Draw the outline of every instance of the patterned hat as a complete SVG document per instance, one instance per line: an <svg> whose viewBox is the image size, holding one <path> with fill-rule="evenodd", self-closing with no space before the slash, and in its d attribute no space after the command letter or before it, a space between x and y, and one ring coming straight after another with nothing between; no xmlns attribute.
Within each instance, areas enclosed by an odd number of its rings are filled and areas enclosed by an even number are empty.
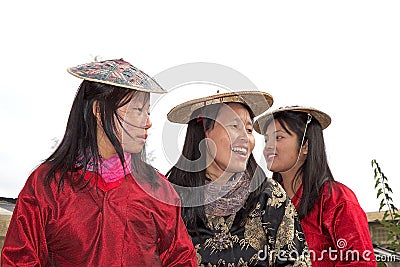
<svg viewBox="0 0 400 267"><path fill-rule="evenodd" d="M324 129L326 128L330 125L331 121L331 117L327 114L321 111L311 107L293 106L288 106L286 107L282 107L271 112L269 112L259 117L254 123L254 130L261 134L266 122L272 117L276 114L285 111L290 111L301 112L309 114L313 116L320 124L323 130Z"/></svg>
<svg viewBox="0 0 400 267"><path fill-rule="evenodd" d="M241 103L249 107L253 111L254 116L258 116L269 108L273 103L273 97L269 94L265 92L257 91L235 91L237 92L221 93L209 96L188 101L178 105L171 109L167 115L168 120L172 122L184 124L188 123L190 120L191 114L196 110L205 106L220 103Z"/></svg>
<svg viewBox="0 0 400 267"><path fill-rule="evenodd" d="M108 60L99 62L93 62L66 69L69 73L79 78L90 81L113 85L130 89L155 93L166 93L167 91L162 88L155 80L143 72L122 59L116 59L112 60Z"/></svg>

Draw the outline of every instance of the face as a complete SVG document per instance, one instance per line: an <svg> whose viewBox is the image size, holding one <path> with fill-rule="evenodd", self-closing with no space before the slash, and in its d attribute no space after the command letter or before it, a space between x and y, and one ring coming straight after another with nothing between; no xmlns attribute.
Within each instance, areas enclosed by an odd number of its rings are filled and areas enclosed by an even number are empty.
<svg viewBox="0 0 400 267"><path fill-rule="evenodd" d="M222 106L218 114L213 128L206 132L208 152L206 157L213 157L213 160L207 168L207 172L212 174L214 179L222 176L223 172L233 174L238 172L242 172L246 170L247 162L254 148L255 140L252 132L253 130L252 121L249 112L243 105L236 103L231 103Z"/></svg>
<svg viewBox="0 0 400 267"><path fill-rule="evenodd" d="M290 134L286 132L286 131L279 122L276 120L269 124L266 131L265 136L265 147L263 152L265 159L267 163L267 167L270 171L275 172L283 173L287 172L291 172L295 173L298 169L303 163L306 157L306 152L303 148L299 157L299 151L296 134L289 130Z"/></svg>
<svg viewBox="0 0 400 267"><path fill-rule="evenodd" d="M136 92L131 101L127 104L121 107L117 110L117 114L122 118L122 123L123 129L120 128L118 137L119 137L124 151L131 153L138 153L142 150L148 136L147 131L152 125L149 117L150 113L149 112L149 99L150 101L149 93L143 92Z"/></svg>

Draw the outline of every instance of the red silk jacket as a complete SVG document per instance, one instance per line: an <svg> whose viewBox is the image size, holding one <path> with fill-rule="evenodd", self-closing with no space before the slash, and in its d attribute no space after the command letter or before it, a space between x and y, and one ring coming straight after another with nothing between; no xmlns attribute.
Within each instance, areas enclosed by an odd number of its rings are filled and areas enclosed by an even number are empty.
<svg viewBox="0 0 400 267"><path fill-rule="evenodd" d="M99 176L81 190L73 189L67 180L65 182L63 190L59 191L57 185L53 180L49 187L43 184L43 180L47 165L42 165L31 174L19 195L7 233L1 257L2 266L140 266L197 266L195 251L184 224L181 218L179 197L164 177L159 178L159 188L152 188L146 181L139 182L130 174L115 182L107 183ZM87 178L94 173L87 173L85 177ZM77 177L82 173L73 174Z"/></svg>
<svg viewBox="0 0 400 267"><path fill-rule="evenodd" d="M310 256L313 267L344 266L377 266L365 212L361 208L355 195L349 188L342 184L336 181L331 183L333 187L326 181L322 189L321 196L316 202L310 212L300 221L310 250ZM297 209L302 195L302 186L291 200Z"/></svg>

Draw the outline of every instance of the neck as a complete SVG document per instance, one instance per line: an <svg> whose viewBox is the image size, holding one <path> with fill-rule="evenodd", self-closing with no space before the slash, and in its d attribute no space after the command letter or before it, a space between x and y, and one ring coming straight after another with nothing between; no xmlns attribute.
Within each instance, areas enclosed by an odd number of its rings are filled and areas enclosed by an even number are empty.
<svg viewBox="0 0 400 267"><path fill-rule="evenodd" d="M110 158L116 154L116 152L114 147L100 126L98 126L97 137L97 141L99 152L102 158L105 159L106 159Z"/></svg>
<svg viewBox="0 0 400 267"><path fill-rule="evenodd" d="M230 178L234 175L234 173L230 173L223 171L216 171L209 167L209 168L206 169L206 176L213 181L215 181L220 184L224 184L228 182Z"/></svg>
<svg viewBox="0 0 400 267"><path fill-rule="evenodd" d="M302 183L302 177L300 174L296 179L295 173L290 173L292 174L286 173L280 173L282 177L283 182L283 186L289 198L292 198L300 187Z"/></svg>

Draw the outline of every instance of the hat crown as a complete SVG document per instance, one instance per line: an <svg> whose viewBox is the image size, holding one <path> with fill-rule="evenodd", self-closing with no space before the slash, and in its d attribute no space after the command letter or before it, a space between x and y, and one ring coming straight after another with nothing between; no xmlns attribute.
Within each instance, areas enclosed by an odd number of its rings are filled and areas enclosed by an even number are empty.
<svg viewBox="0 0 400 267"><path fill-rule="evenodd" d="M68 68L67 71L71 74L82 79L102 83L113 85L130 89L148 92L159 93L165 93L166 91L151 77L128 62L121 59L115 59L96 62L98 61L79 65L75 67Z"/></svg>
<svg viewBox="0 0 400 267"><path fill-rule="evenodd" d="M297 105L291 105L293 106L288 106L280 107L259 117L254 123L254 128L258 133L263 134L262 129L264 128L265 124L269 119L273 118L274 114L275 114L288 111L297 112L301 112L309 114L317 120L323 129L327 128L330 125L331 121L331 117L327 114L319 110L312 107L301 106Z"/></svg>
<svg viewBox="0 0 400 267"><path fill-rule="evenodd" d="M200 108L210 105L221 103L240 103L248 106L255 116L259 115L268 109L273 103L273 97L269 94L265 92L259 91L235 91L233 92L223 93L219 93L205 97L199 98L193 100L187 101L176 106L170 110L167 116L168 120L172 122L184 124L190 122L191 115L194 111Z"/></svg>

